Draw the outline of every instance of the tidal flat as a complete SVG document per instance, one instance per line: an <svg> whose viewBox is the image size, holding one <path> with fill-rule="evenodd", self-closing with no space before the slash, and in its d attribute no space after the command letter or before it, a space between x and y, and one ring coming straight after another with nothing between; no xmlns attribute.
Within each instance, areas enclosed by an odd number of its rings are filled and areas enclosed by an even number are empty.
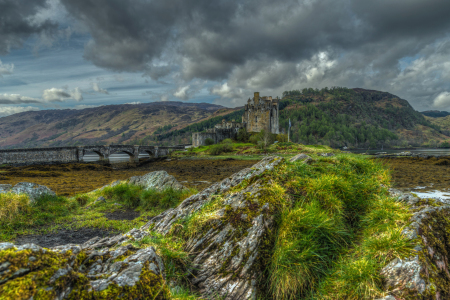
<svg viewBox="0 0 450 300"><path fill-rule="evenodd" d="M53 190L57 195L69 197L83 193L87 193L117 180L125 180L133 176L140 176L155 171L163 170L172 175L182 184L187 187L201 190L216 182L220 181L229 176L243 169L253 165L260 160L216 159L181 159L183 160L157 161L149 163L136 167L132 167L125 163L103 165L95 163L86 163L51 165L36 165L20 167L13 167L5 166L0 169L0 184L9 184L14 185L20 182L30 182L46 186Z"/></svg>
<svg viewBox="0 0 450 300"><path fill-rule="evenodd" d="M450 157L435 157L427 158L406 157L402 158L393 158L381 159L382 162L388 166L391 171L392 181L392 186L405 191L433 191L431 190L445 191L450 188Z"/></svg>

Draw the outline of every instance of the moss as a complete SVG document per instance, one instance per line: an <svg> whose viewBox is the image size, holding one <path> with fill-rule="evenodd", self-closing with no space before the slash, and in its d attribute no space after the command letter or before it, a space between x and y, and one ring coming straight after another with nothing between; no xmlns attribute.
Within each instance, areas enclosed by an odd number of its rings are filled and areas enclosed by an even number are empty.
<svg viewBox="0 0 450 300"><path fill-rule="evenodd" d="M115 299L119 298L126 299L170 299L170 291L164 279L150 271L148 262L146 262L142 270L139 282L133 286L125 286L121 287L115 283L111 283L106 290L98 292L89 289L89 285L87 285L87 278L82 275L78 277L77 283L67 299L94 299L98 300L103 299Z"/></svg>
<svg viewBox="0 0 450 300"><path fill-rule="evenodd" d="M429 251L421 251L419 257L421 264L425 266L421 272L421 277L426 278L434 286L430 289L427 289L422 296L425 299L435 299L438 292L441 299L450 299L450 278L448 261L450 257L450 209L445 208L429 213L430 214L423 219L419 229L419 234L425 237L423 241L425 248Z"/></svg>
<svg viewBox="0 0 450 300"><path fill-rule="evenodd" d="M71 251L61 254L45 250L41 250L33 252L29 250L16 251L12 249L8 249L0 252L0 265L5 262L12 263L9 268L10 272L4 274L0 277L0 281L6 279L15 272L21 269L28 269L26 275L10 280L0 286L0 295L2 295L2 299L28 299L34 295L39 296L43 299L50 299L55 295L55 291L64 287L67 279L72 275L70 274L60 277L52 286L53 289L47 291L49 280L58 269L65 268L69 260L72 255ZM72 268L77 268L78 259ZM32 255L36 259L32 261L29 259Z"/></svg>
<svg viewBox="0 0 450 300"><path fill-rule="evenodd" d="M22 269L27 269L26 274L8 281L0 286L0 291L1 299L30 299L32 296L35 299L54 299L59 291L66 289L69 285L73 287L73 291L69 294L68 299L114 299L118 298L135 299L170 299L170 293L164 279L150 271L148 262L145 263L139 281L136 285L131 287L127 286L121 287L113 283L105 290L100 292L96 292L92 290L89 284L89 279L82 273L78 271L83 263L83 270L88 269L90 265L100 259L103 261L109 260L110 255L97 256L87 261L88 256L83 250L75 258L70 250L65 253L59 253L46 250L42 250L34 252L27 250L17 251L13 249L9 249L0 252L0 264L7 262L12 263L9 268L10 272L4 274L0 277L0 281L8 278L8 275ZM67 268L70 263L72 270L67 274L60 277L53 283L49 282L56 271L63 268ZM125 258L125 254L117 259ZM32 255L35 259L29 260ZM133 253L129 250L128 254Z"/></svg>

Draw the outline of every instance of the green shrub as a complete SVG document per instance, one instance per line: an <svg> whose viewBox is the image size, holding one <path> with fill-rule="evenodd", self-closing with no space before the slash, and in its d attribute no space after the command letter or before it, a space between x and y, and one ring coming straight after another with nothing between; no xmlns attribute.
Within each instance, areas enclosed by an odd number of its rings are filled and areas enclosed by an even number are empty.
<svg viewBox="0 0 450 300"><path fill-rule="evenodd" d="M247 132L245 128L239 130L237 136L237 141L244 143L246 143L248 142L251 135L251 134Z"/></svg>
<svg viewBox="0 0 450 300"><path fill-rule="evenodd" d="M218 144L211 146L211 148L209 150L209 154L213 155L217 155L221 154L225 152L232 152L233 150L233 145L230 143L226 143L222 144Z"/></svg>
<svg viewBox="0 0 450 300"><path fill-rule="evenodd" d="M135 185L130 185L126 183L121 183L112 187L105 187L102 192L105 198L115 201L123 203L125 207L130 208L137 208L140 204L140 194L143 188L139 186Z"/></svg>
<svg viewBox="0 0 450 300"><path fill-rule="evenodd" d="M146 190L142 191L140 196L141 200L141 207L144 209L148 209L157 208L166 209L170 208L175 207L183 200L187 198L188 196L192 195L194 191L190 190L176 190L172 188L169 188L161 191L154 189Z"/></svg>
<svg viewBox="0 0 450 300"><path fill-rule="evenodd" d="M206 138L208 139L205 139L205 145L209 145L207 146L212 145L214 144L214 140L210 138Z"/></svg>
<svg viewBox="0 0 450 300"><path fill-rule="evenodd" d="M233 143L232 139L225 139L220 143L223 144L232 144Z"/></svg>

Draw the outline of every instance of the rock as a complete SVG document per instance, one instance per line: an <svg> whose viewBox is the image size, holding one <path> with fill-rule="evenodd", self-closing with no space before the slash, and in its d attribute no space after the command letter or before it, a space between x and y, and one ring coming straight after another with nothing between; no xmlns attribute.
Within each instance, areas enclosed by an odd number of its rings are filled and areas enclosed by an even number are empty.
<svg viewBox="0 0 450 300"><path fill-rule="evenodd" d="M5 193L10 192L10 191L12 187L12 185L8 184L0 184L0 194L3 193Z"/></svg>
<svg viewBox="0 0 450 300"><path fill-rule="evenodd" d="M300 160L304 161L310 159L311 159L311 157L305 154L301 153L302 154L299 154L293 157L288 161L293 162Z"/></svg>
<svg viewBox="0 0 450 300"><path fill-rule="evenodd" d="M8 192L16 194L27 194L29 197L31 202L32 202L37 198L43 195L47 194L52 196L56 196L55 192L52 191L52 190L45 186L33 183L25 182L20 182L13 187L9 184L1 184L0 187L0 193L8 193Z"/></svg>
<svg viewBox="0 0 450 300"><path fill-rule="evenodd" d="M424 292L426 287L425 279L421 278L420 272L422 268L417 255L416 256L405 259L396 258L385 267L382 269L381 274L385 279L385 286L391 293L395 294L399 291L405 290L406 288L410 292L414 292L420 294Z"/></svg>
<svg viewBox="0 0 450 300"><path fill-rule="evenodd" d="M95 203L106 202L106 199L102 196L101 196L97 198L94 203L95 205Z"/></svg>
<svg viewBox="0 0 450 300"><path fill-rule="evenodd" d="M404 193L395 189L389 189L389 193L399 201L405 202L409 204L414 212L410 220L412 222L401 232L416 244L414 248L416 254L404 259L396 258L385 266L381 271L385 284L385 288L389 293L391 298L385 297L384 300L393 299L450 299L450 291L447 289L450 284L450 277L448 261L450 260L450 255L447 250L450 249L449 231L450 227L450 206L436 200L427 200L423 201L409 193Z"/></svg>
<svg viewBox="0 0 450 300"><path fill-rule="evenodd" d="M147 234L135 229L126 234L104 239L97 239L81 245L72 244L45 249L33 244L29 244L25 247L11 246L11 243L0 243L0 294L7 299L14 299L19 293L22 299L32 299L33 297L49 299L81 298L91 299L104 298L105 294L98 294L112 286L113 288L106 294L108 299L126 298L131 299L142 299L143 294L150 299L170 299L170 294L165 278L165 270L163 262L153 247L138 249L129 244L112 249L118 244L131 239L140 238ZM27 249L33 249L32 253Z"/></svg>
<svg viewBox="0 0 450 300"><path fill-rule="evenodd" d="M135 176L131 177L128 181L129 184L134 184L142 186L146 189L154 189L163 190L167 188L172 188L178 190L186 188L176 180L174 176L170 175L165 171L154 171L156 172L151 172L142 176Z"/></svg>
<svg viewBox="0 0 450 300"><path fill-rule="evenodd" d="M201 192L186 199L176 208L168 210L153 218L141 228L141 232L151 227L153 231L165 234L172 230L177 230L175 224L195 212L201 210L204 205L212 201L221 201L216 217L209 220L198 229L198 233L189 238L185 247L192 257L192 276L190 280L197 288L204 299L214 299L218 298L228 300L235 299L239 300L248 299L254 299L257 290L256 282L262 268L261 261L261 254L266 241L268 231L272 230L277 208L271 203L272 197L262 197L261 195L267 194L272 185L257 179L259 175L285 161L279 157L266 157L251 168L244 169L221 182L212 185ZM255 178L245 189L235 192L225 193L243 181ZM219 194L223 194L223 198L215 198Z"/></svg>
<svg viewBox="0 0 450 300"><path fill-rule="evenodd" d="M328 157L335 156L335 154L333 153L318 153L319 156Z"/></svg>

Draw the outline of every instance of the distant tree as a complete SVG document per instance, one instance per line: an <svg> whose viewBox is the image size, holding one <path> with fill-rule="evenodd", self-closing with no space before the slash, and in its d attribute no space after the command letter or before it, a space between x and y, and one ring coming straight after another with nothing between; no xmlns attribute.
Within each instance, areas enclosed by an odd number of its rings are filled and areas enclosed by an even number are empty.
<svg viewBox="0 0 450 300"><path fill-rule="evenodd" d="M251 135L251 134L246 131L246 129L240 129L238 132L237 137L237 141L242 142L248 142Z"/></svg>
<svg viewBox="0 0 450 300"><path fill-rule="evenodd" d="M439 147L444 148L450 148L450 143L447 141L445 141L439 145L441 146Z"/></svg>
<svg viewBox="0 0 450 300"><path fill-rule="evenodd" d="M208 145L213 145L214 144L214 140L210 138L208 138L205 140L205 144Z"/></svg>

